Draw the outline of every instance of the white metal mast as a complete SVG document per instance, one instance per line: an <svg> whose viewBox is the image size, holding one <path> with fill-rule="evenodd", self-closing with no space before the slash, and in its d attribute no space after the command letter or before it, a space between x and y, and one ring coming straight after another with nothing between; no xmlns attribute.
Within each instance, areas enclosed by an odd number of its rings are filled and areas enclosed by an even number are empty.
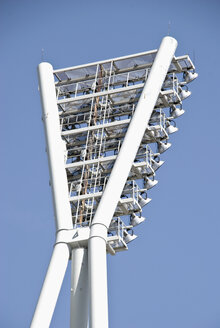
<svg viewBox="0 0 220 328"><path fill-rule="evenodd" d="M170 37L164 37L159 49L142 53L54 71L49 63L41 63L38 70L49 165L57 231L56 244L30 328L49 327L69 259L72 259L70 328L87 328L90 302L90 328L108 328L107 274L106 263L106 252L112 254L127 249L127 244L134 239L133 228L145 220L141 215L142 209L150 200L147 195L148 190L156 184L155 172L163 163L159 156L172 145L167 142L169 135L177 130L174 120L184 113L181 102L191 94L185 85L197 77L193 64L188 56L174 57L177 41ZM150 149L149 144L155 146L155 150ZM170 109L166 115L166 108Z"/></svg>
<svg viewBox="0 0 220 328"><path fill-rule="evenodd" d="M57 235L60 231L72 229L72 218L71 209L69 203L67 178L65 170L64 154L63 147L63 142L60 135L60 126L59 117L57 109L56 96L54 85L53 70L52 66L47 63L41 63L39 66L39 82L43 114L42 118L44 122L50 175L50 181L52 189ZM63 280L69 260L69 249L67 243L60 242L55 244L52 256L38 302L32 322L30 327L49 327Z"/></svg>

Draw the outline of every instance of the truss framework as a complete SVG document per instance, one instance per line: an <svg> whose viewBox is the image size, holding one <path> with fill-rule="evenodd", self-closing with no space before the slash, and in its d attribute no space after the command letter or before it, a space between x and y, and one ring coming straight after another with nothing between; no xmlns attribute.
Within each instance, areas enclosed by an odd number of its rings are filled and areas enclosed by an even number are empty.
<svg viewBox="0 0 220 328"><path fill-rule="evenodd" d="M90 226L95 212L100 200L128 127L141 93L149 75L157 50L118 58L54 71L56 94L59 111L61 135L66 145L65 157L73 222L74 228ZM179 57L174 56L155 107L133 165L112 221L122 221L124 227L129 223L128 217L133 213L141 214L142 210L140 203L140 197L147 197L146 178L154 179L156 173L155 161L160 164L160 152L158 148L161 142L167 143L169 136L169 125L176 126L172 114L176 108L181 108L183 98L182 93L187 84L184 75L187 71L194 71L194 66L188 55ZM118 237L122 233L116 230L109 229L110 237L114 232ZM122 248L114 246L116 252Z"/></svg>
<svg viewBox="0 0 220 328"><path fill-rule="evenodd" d="M164 37L159 50L155 50L94 63L56 70L53 70L50 64L46 63L39 64L39 77L46 137L57 232L57 237L52 257L30 328L49 327L69 258L72 259L71 302L71 328L87 328L88 320L88 303L90 298L90 328L108 328L106 251L113 255L128 248L128 243L137 237L133 231L134 227L144 221L142 210L151 200L148 196L149 190L157 184L156 172L164 163L160 156L171 146L169 141L170 135L177 131L175 119L183 114L182 101L190 95L187 84L196 78L195 68L188 55L177 57L173 56L178 42L174 38ZM136 129L137 131L132 149L128 149ZM106 213L106 218L99 217ZM129 163L125 162L130 156Z"/></svg>

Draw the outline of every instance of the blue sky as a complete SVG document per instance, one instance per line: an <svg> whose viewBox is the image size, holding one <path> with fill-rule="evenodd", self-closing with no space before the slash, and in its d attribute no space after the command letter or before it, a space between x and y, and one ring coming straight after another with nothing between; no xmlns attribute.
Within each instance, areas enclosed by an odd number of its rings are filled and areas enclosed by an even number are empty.
<svg viewBox="0 0 220 328"><path fill-rule="evenodd" d="M108 258L109 304L110 328L122 327L177 328L220 328L220 263L219 259L220 245L219 193L220 179L219 166L220 162L219 147L219 54L220 50L219 35L219 1L187 0L183 2L169 0L137 1L56 1L22 1L9 0L0 2L1 50L1 116L0 143L1 155L1 227L0 250L1 263L0 270L0 326L6 328L23 328L29 326L50 258L55 234L48 170L36 69L42 58L41 48L44 48L44 59L59 68L120 56L157 48L163 36L167 34L170 20L170 34L176 38L179 44L176 54L181 55L188 53L194 58L199 78L189 86L193 94L184 103L185 114L177 122L180 131L171 137L172 148L164 154L165 163L158 173L159 184L149 193L152 201L143 211L148 220L135 230L139 237L129 246L129 251ZM68 270L52 321L51 328L69 327L70 270Z"/></svg>

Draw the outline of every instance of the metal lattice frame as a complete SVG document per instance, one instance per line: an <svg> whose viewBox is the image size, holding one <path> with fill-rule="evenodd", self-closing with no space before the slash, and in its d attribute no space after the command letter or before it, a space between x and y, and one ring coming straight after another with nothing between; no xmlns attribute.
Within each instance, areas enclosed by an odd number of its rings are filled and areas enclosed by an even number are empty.
<svg viewBox="0 0 220 328"><path fill-rule="evenodd" d="M145 83L149 75L152 64L156 54L156 50L125 57L55 71L57 100L60 117L61 134L66 143L66 165L74 227L90 226L95 212L107 182L124 137ZM150 178L154 179L158 163L163 164L160 160L160 155L164 148L164 143L168 145L169 134L177 130L172 113L182 108L182 99L191 94L187 90L184 95L186 81L182 75L189 71L194 71L194 66L188 55L179 57L174 57L165 80L152 116L137 154L122 195L115 212L112 224L109 231L110 235L115 234L120 235L118 229L114 231L112 227L117 219L123 222L120 217L124 216L127 224L121 224L124 230L126 225L130 225L128 216L134 213L140 214L142 210L141 202L142 194L146 198ZM122 248L114 241L114 252ZM154 151L150 148L150 144L156 144Z"/></svg>

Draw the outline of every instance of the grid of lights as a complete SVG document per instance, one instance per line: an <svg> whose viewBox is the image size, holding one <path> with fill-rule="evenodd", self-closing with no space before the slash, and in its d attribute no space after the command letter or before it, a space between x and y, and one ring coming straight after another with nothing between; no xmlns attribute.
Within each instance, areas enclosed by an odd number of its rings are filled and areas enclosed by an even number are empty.
<svg viewBox="0 0 220 328"><path fill-rule="evenodd" d="M121 146L144 85L149 75L157 50L138 54L54 71L55 83L59 113L61 134L64 143L64 154L69 190L69 198L71 206L73 224L74 228L88 227L91 223ZM143 207L149 203L148 191L159 182L155 178L156 172L164 162L160 157L172 144L168 141L170 135L178 130L175 119L183 114L182 101L190 95L187 84L196 78L195 68L188 55L179 57L174 57L171 64L156 104L125 185L108 230L108 251L113 254L119 251L127 249L127 244L137 237L133 232L133 228L146 219L141 215Z"/></svg>

